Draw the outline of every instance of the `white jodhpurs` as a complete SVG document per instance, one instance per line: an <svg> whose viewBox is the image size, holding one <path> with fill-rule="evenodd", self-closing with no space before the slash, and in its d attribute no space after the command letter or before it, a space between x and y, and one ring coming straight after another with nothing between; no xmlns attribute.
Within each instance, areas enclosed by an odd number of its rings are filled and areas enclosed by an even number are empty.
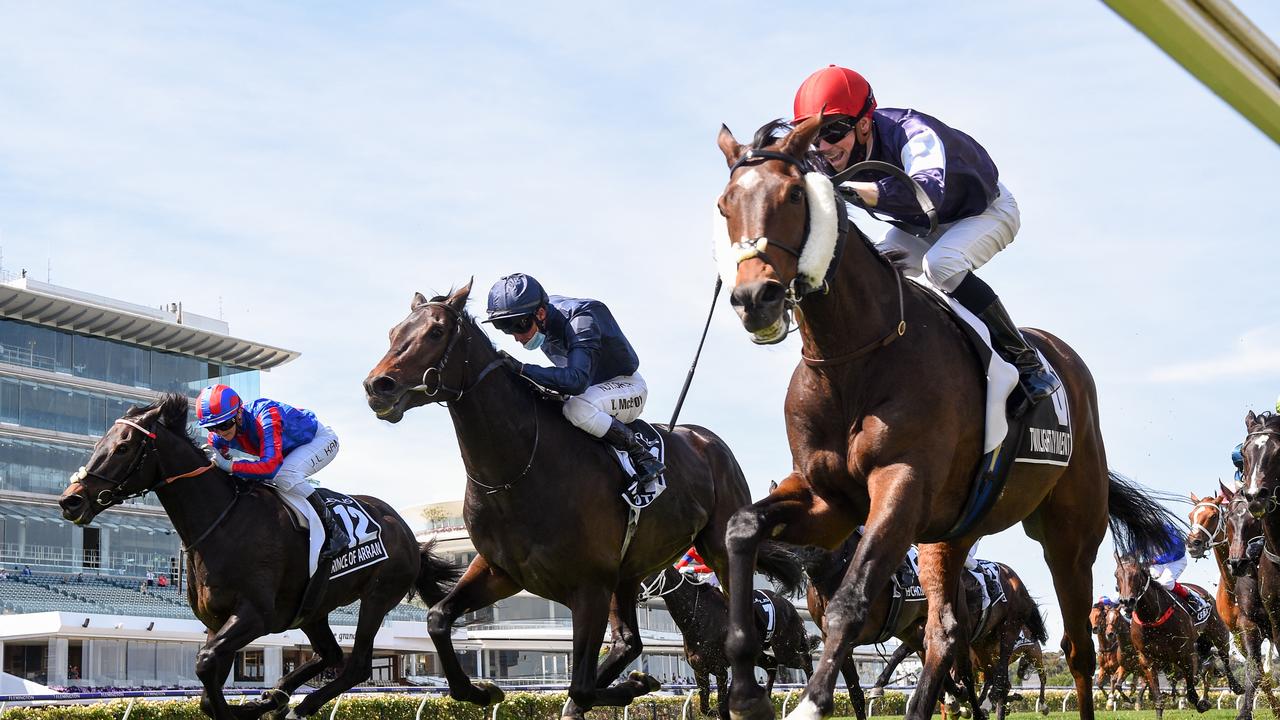
<svg viewBox="0 0 1280 720"><path fill-rule="evenodd" d="M605 436L614 418L624 423L631 422L640 416L647 399L647 386L641 376L637 373L629 376L620 376L587 388L581 395L571 397L563 404L563 414L573 425L598 438Z"/></svg>
<svg viewBox="0 0 1280 720"><path fill-rule="evenodd" d="M946 292L952 292L963 279L966 273L982 266L1013 241L1020 226L1020 213L1016 200L1001 182L998 197L983 213L951 223L940 225L934 235L927 238L919 238L895 227L890 229L878 246L882 252L891 249L901 251L906 256L902 261L910 278L922 276L932 285Z"/></svg>
<svg viewBox="0 0 1280 720"><path fill-rule="evenodd" d="M1185 555L1169 563L1152 565L1150 571L1153 578L1167 589L1173 590L1174 585L1188 564L1187 556Z"/></svg>
<svg viewBox="0 0 1280 720"><path fill-rule="evenodd" d="M309 442L295 448L286 455L278 471L274 477L263 482L283 493L305 498L314 493L314 487L305 479L328 465L339 451L339 441L333 430L327 426L322 424L317 427L316 436Z"/></svg>

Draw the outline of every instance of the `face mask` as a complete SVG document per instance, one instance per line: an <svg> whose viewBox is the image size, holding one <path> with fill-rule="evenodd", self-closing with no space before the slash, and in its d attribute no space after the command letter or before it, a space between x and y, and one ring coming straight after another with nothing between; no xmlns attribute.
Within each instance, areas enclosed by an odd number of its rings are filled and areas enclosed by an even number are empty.
<svg viewBox="0 0 1280 720"><path fill-rule="evenodd" d="M541 347L545 338L545 335L540 329L527 341L523 343L523 347L528 350L536 350Z"/></svg>

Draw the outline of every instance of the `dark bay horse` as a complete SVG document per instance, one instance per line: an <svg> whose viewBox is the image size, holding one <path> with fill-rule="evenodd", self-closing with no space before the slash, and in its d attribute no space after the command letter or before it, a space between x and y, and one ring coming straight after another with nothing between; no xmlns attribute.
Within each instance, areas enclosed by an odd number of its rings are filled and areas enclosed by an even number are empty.
<svg viewBox="0 0 1280 720"><path fill-rule="evenodd" d="M378 523L388 558L366 569L330 579L310 614L297 618L309 577L308 540L305 531L296 531L288 509L273 491L259 485L249 486L215 468L187 434L188 400L182 395L168 394L152 406L130 409L97 443L87 464L75 475L59 501L65 518L79 525L89 525L99 513L122 501L154 490L187 551L188 600L196 617L208 628L208 640L197 656L196 672L205 687L200 708L216 720L255 718L269 712L283 715L293 691L328 668L339 670L337 677L314 692L287 713L289 718L310 716L330 700L370 677L374 638L385 615L415 589L428 604L440 600L459 572L416 541L411 529L390 505L373 497L353 496ZM263 635L284 631L299 626L318 654L282 678L260 701L230 707L221 691L239 650ZM360 607L353 647L346 659L328 623L329 611L359 600Z"/></svg>
<svg viewBox="0 0 1280 720"><path fill-rule="evenodd" d="M1164 698L1159 689L1158 673L1164 670L1172 681L1175 677L1185 682L1187 702L1201 714L1210 708L1209 697L1198 697L1195 686L1205 666L1216 658L1222 664L1224 673L1233 692L1239 694L1244 690L1229 669L1230 637L1226 625L1214 610L1202 626L1198 627L1184 606L1176 600L1170 591L1153 579L1148 565L1131 556L1117 557L1116 579L1119 603L1131 611L1130 633L1145 679L1154 699L1158 719L1163 716ZM1188 590L1210 602L1209 594L1197 585L1184 584Z"/></svg>
<svg viewBox="0 0 1280 720"><path fill-rule="evenodd" d="M478 554L455 588L430 611L429 632L438 649L453 698L487 706L503 697L496 686L473 684L455 655L450 634L455 619L525 589L571 608L573 625L572 675L566 716L575 717L595 705L619 706L659 687L655 679L637 671L613 687L608 686L643 650L636 615L636 596L643 578L675 561L694 544L710 567L723 577L727 564L724 532L733 513L751 502L746 480L729 447L711 431L691 424L659 429L665 442L667 489L644 510L625 556L622 551L629 513L620 496L624 477L608 447L563 420L560 401L543 399L511 371L465 307L471 283L451 294L430 299L415 293L408 316L390 331L390 348L363 382L370 408L384 421L397 423L409 409L431 403L447 403L468 477L462 515ZM766 573L799 584L802 573L793 555L772 543L762 566ZM597 659L605 626L612 626L613 640L605 659ZM749 587L743 597L751 603Z"/></svg>
<svg viewBox="0 0 1280 720"><path fill-rule="evenodd" d="M867 529L844 581L827 608L828 643L793 717L804 720L831 716L836 677L852 648L868 641L870 608L912 542L921 542L921 579L928 599L927 657L911 719L924 720L954 662L966 671L970 663L958 578L969 547L980 536L994 534L1018 522L1044 549L1064 619L1064 647L1074 678L1084 720L1093 720L1091 685L1094 657L1088 626L1093 562L1109 523L1121 551L1155 552L1170 514L1144 492L1109 472L1101 435L1095 385L1081 358L1061 340L1043 331L1026 331L1060 375L1070 398L1073 450L1069 466L1017 464L993 509L961 536L941 543L965 505L983 448L985 372L956 322L923 287L907 280L844 215L845 207L825 175L814 171L806 157L824 119L817 115L779 139L780 121L762 127L751 146L740 145L725 127L717 141L732 171L718 205L727 222L727 235L718 248L723 276L745 329L763 343L781 340L793 311L800 330L802 359L791 377L784 410L794 469L770 496L737 514L729 528L731 621L730 652L736 664L730 706L737 717L753 720L774 715L761 689L747 671L756 642L748 598L741 592L750 585L757 545L765 538L834 549L860 523Z"/></svg>
<svg viewBox="0 0 1280 720"><path fill-rule="evenodd" d="M1014 674L1020 683L1026 680L1033 669L1037 674L1039 685L1039 694L1036 708L1042 715L1046 715L1050 712L1045 698L1047 680L1042 646L1043 642L1033 637L1034 630L1026 627L1014 647L1012 658L1016 663Z"/></svg>
<svg viewBox="0 0 1280 720"><path fill-rule="evenodd" d="M729 660L723 644L728 631L728 603L722 591L705 582L698 582L672 568L666 569L647 580L643 587L642 598L661 597L684 638L686 657L693 671L700 698L701 714L728 720L728 702ZM755 665L765 669L768 677L766 688L771 691L779 667L799 669L810 675L813 670L811 654L813 647L805 630L804 621L786 596L794 592L795 588L786 588L783 593L763 591L770 596L776 615L773 636L762 648ZM717 712L712 716L709 700L710 682L712 677L716 680Z"/></svg>

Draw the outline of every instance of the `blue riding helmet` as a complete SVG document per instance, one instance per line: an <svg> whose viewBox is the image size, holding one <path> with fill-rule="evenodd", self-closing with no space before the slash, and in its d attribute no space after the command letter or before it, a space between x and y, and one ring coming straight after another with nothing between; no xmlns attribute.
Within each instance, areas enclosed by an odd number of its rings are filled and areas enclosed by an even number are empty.
<svg viewBox="0 0 1280 720"><path fill-rule="evenodd" d="M1234 465L1238 472L1243 471L1243 460L1242 451L1243 443L1239 444L1233 449L1231 457Z"/></svg>
<svg viewBox="0 0 1280 720"><path fill-rule="evenodd" d="M532 277L522 273L516 273L502 278L491 287L488 297L486 322L491 322L497 319L529 315L548 302L548 295L538 281Z"/></svg>

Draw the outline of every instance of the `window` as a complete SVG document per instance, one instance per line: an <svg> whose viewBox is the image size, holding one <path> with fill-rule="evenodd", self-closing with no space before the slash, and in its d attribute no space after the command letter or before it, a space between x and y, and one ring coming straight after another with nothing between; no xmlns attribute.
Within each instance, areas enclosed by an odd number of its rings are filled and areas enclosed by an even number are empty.
<svg viewBox="0 0 1280 720"><path fill-rule="evenodd" d="M265 675L264 660L264 652L260 650L244 650L236 655L235 676L235 681L262 681Z"/></svg>

